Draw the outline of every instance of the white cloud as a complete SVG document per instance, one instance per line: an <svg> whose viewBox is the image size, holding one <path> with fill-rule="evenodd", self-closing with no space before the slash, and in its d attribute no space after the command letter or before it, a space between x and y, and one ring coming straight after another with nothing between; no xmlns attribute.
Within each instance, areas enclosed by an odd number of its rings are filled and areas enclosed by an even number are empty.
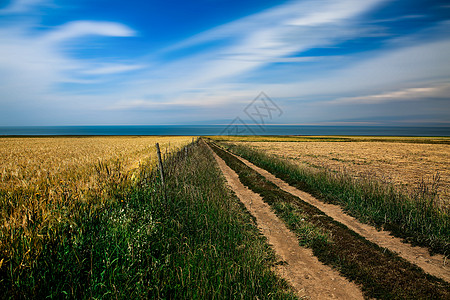
<svg viewBox="0 0 450 300"><path fill-rule="evenodd" d="M26 12L27 11L33 7L39 4L47 2L46 0L16 0L11 2L8 6L3 9L0 10L0 15L3 14L9 14Z"/></svg>
<svg viewBox="0 0 450 300"><path fill-rule="evenodd" d="M370 1L327 1L326 4L323 0L322 2L327 5L325 10L316 10L314 5L309 7L314 7L314 11L309 11L307 15L304 15L287 21L287 24L291 25L300 26L305 26L309 27L327 24L333 24L342 20L345 20L353 17L381 2L381 1L372 0Z"/></svg>
<svg viewBox="0 0 450 300"><path fill-rule="evenodd" d="M37 33L31 34L27 23L12 27L0 28L0 83L0 92L2 96L0 102L14 102L23 103L29 101L46 101L45 99L57 98L58 94L54 90L57 84L64 82L88 82L80 77L84 74L95 75L106 75L135 70L141 67L135 64L128 65L108 64L76 59L65 52L66 48L62 49L59 43L68 39L79 38L89 35L122 37L135 35L134 31L122 24L109 22L81 21L75 21L63 25L45 33Z"/></svg>
<svg viewBox="0 0 450 300"><path fill-rule="evenodd" d="M57 42L89 35L109 36L114 37L127 37L134 36L135 32L126 26L118 23L110 22L86 21L74 21L65 24L45 35L41 40L42 42L51 43Z"/></svg>
<svg viewBox="0 0 450 300"><path fill-rule="evenodd" d="M232 82L235 77L248 73L262 66L276 62L293 62L312 61L311 57L291 57L301 52L316 47L328 46L340 41L366 34L371 29L354 27L353 19L368 11L385 0L360 1L354 0L317 0L315 1L292 1L260 13L252 15L212 29L181 42L165 50L167 52L185 50L195 46L200 50L202 45L217 41L225 41L220 46L197 52L193 55L174 60L164 64L144 75L148 80L142 78L133 83L132 91L125 91L123 97L132 99L145 97L146 93L159 93L169 100L175 97L183 97L185 102L198 102L198 99L205 99L202 93L189 93L191 89L208 89L210 94L207 103L220 102L224 96L236 93L236 89L224 90L220 88L223 84Z"/></svg>
<svg viewBox="0 0 450 300"><path fill-rule="evenodd" d="M313 0L308 1L293 1L207 31L166 50L185 49L191 46L199 46L206 42L224 39L228 41L225 45L206 52L199 52L185 58L177 59L162 64L153 55L153 61L136 62L128 64L76 60L68 56L59 46L60 42L89 35L96 35L120 37L132 36L137 33L122 24L107 22L83 21L69 22L46 33L30 38L26 28L21 28L14 33L8 28L0 33L2 44L9 45L7 49L0 49L0 78L9 77L7 86L9 98L24 99L26 92L23 87L28 82L36 88L27 93L34 98L39 94L47 93L47 98L58 98L58 92L51 91L55 85L62 82L95 83L95 79L85 79L82 75L97 76L141 70L139 77L129 75L121 91L116 88L109 93L96 93L99 105L112 105L105 102L122 103L128 99L147 99L151 102L154 94L160 100L156 105L169 105L175 101L187 105L220 105L227 101L247 101L254 91L246 91L244 86L227 84L232 77L244 74L261 66L275 62L298 62L311 60L311 58L290 57L297 53L310 48L329 45L337 41L361 34L361 29L355 29L349 21L372 8L385 0L360 1L356 0ZM157 65L145 72L143 66ZM64 98L71 92L67 90L64 94ZM80 96L77 101L84 101Z"/></svg>
<svg viewBox="0 0 450 300"><path fill-rule="evenodd" d="M267 92L280 97L294 97L306 99L313 99L318 97L329 100L338 98L361 97L368 95L382 95L388 90L403 90L416 87L429 86L430 83L448 81L450 77L450 69L445 62L450 61L450 39L445 37L435 41L427 41L417 44L391 49L375 51L361 59L339 69L321 73L319 77L315 77L297 82L278 84L268 84L264 86Z"/></svg>
<svg viewBox="0 0 450 300"><path fill-rule="evenodd" d="M143 65L131 64L102 64L96 68L92 67L88 69L83 72L84 74L93 75L101 75L114 74L128 72L143 69L147 66Z"/></svg>
<svg viewBox="0 0 450 300"><path fill-rule="evenodd" d="M449 61L450 40L445 38L426 42L422 40L409 44L393 43L389 49L377 50L365 56L353 55L354 59L349 64L315 74L306 74L301 81L293 79L281 84L265 84L247 81L244 76L266 65L279 62L290 64L292 68L289 74L305 73L301 66L302 62L315 62L324 58L301 57L301 52L320 47L329 47L347 40L380 34L371 27L359 26L358 18L386 0L310 0L306 1L291 1L267 10L206 31L166 49L151 53L146 57L108 61L101 58L86 60L71 58L64 48L60 47L62 42L93 35L116 37L136 36L136 32L122 24L110 22L76 21L34 35L26 24L13 28L0 28L0 102L13 101L60 101L62 110L70 106L84 108L88 111L114 111L119 115L121 111L160 110L176 108L209 109L219 108L213 117L225 118L234 116L223 116L225 110L239 110L262 90L274 98L285 100L287 114L297 112L294 108L303 99L320 102L320 109L330 105L329 101L334 98L336 104L355 103L386 103L392 100L401 101L439 94L441 86L435 84L436 80L444 82L450 78L450 70L445 62ZM93 93L87 95L72 89L54 89L61 82L89 83ZM120 84L102 86L103 78L121 78ZM182 55L169 61L163 58L168 54L175 58L177 53ZM269 70L266 77L270 79L272 75Z"/></svg>
<svg viewBox="0 0 450 300"><path fill-rule="evenodd" d="M216 40L229 40L228 45L209 52L195 75L198 83L235 75L250 71L263 65L279 60L296 53L315 47L326 46L338 41L359 35L366 29L355 29L352 19L371 9L385 0L360 1L356 0L343 0L339 1L331 0L314 1L293 1L261 13L250 16L219 27L193 37L169 50L185 48Z"/></svg>
<svg viewBox="0 0 450 300"><path fill-rule="evenodd" d="M436 86L429 86L409 88L382 93L378 94L354 97L345 97L330 101L329 104L378 104L387 102L402 101L412 101L432 99L450 99L450 83L440 85Z"/></svg>

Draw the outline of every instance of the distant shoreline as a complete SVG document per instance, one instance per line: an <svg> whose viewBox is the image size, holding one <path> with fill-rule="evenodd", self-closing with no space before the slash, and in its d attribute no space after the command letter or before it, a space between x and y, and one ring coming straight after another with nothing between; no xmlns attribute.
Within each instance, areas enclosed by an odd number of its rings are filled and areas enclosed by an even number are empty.
<svg viewBox="0 0 450 300"><path fill-rule="evenodd" d="M237 126L223 125L113 125L111 126L0 126L0 136L8 137L43 136L152 136L206 136L229 135L293 135L316 136L382 136L427 137L450 137L450 127L423 127L391 126L335 126L303 125L266 125L262 126L254 125L241 125Z"/></svg>

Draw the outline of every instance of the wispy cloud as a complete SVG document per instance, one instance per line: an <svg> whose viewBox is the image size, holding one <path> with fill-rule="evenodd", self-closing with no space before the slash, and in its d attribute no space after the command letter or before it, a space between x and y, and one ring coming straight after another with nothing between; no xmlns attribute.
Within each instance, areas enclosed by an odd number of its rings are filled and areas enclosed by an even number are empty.
<svg viewBox="0 0 450 300"><path fill-rule="evenodd" d="M21 13L25 12L31 9L37 5L42 4L48 2L45 0L16 0L11 2L8 6L3 9L0 10L0 15L8 14Z"/></svg>
<svg viewBox="0 0 450 300"><path fill-rule="evenodd" d="M123 98L146 98L147 93L152 94L159 93L170 102L175 98L183 98L184 103L198 103L207 98L208 105L215 102L219 105L224 97L228 97L232 102L239 98L235 94L246 95L246 102L255 90L245 92L241 90L242 84L235 84L237 76L243 76L261 67L275 63L298 63L317 60L317 57L302 56L301 52L317 47L329 46L347 39L370 33L370 28L354 28L354 19L385 1L379 0L362 1L348 0L343 1L324 0L320 1L293 1L203 32L162 51L163 56L172 53L183 53L191 48L199 49L187 57L183 54L168 62L160 64L157 70L143 75L151 80L138 80L139 84L135 84L132 91L125 91ZM218 46L208 47L201 47L216 42ZM160 106L165 102L158 102Z"/></svg>
<svg viewBox="0 0 450 300"><path fill-rule="evenodd" d="M131 64L102 64L97 67L94 66L82 72L85 74L92 75L101 75L114 74L128 72L143 69L147 67L145 65Z"/></svg>
<svg viewBox="0 0 450 300"><path fill-rule="evenodd" d="M262 90L285 106L286 122L300 123L304 121L312 122L317 115L328 117L327 112L354 104L365 104L383 105L392 101L399 102L415 99L416 103L428 97L447 97L450 71L446 63L450 58L450 39L442 32L448 32L450 24L442 22L439 28L430 28L431 38L423 39L412 34L409 39L392 37L379 25L404 19L419 19L423 16L411 15L367 20L363 18L389 0L297 0L288 2L205 31L161 49L150 48L149 41L154 37L145 35L145 31L119 22L69 19L58 26L43 26L38 18L29 17L26 12L47 5L43 13L51 14L50 2L41 0L16 0L0 11L2 15L10 15L11 20L18 16L16 22L8 21L0 25L0 105L4 108L0 115L8 115L6 107L26 109L37 103L50 114L61 115L75 109L81 115L88 111L91 118L80 121L89 123L114 117L119 120L136 119L137 114L145 112L156 118L156 112L181 110L180 114L173 113L166 122L179 121L181 114L193 118L201 112L211 119L233 118L235 113ZM333 49L346 41L359 41L380 36L389 37L392 41L385 41L375 49L348 54L334 53ZM102 55L105 38L131 40L134 47L148 48L146 56L127 55L128 48L123 45L111 50L115 55ZM326 56L312 55L311 50L328 49Z"/></svg>
<svg viewBox="0 0 450 300"><path fill-rule="evenodd" d="M329 104L376 104L388 102L405 101L429 100L432 99L448 99L450 94L450 83L440 85L436 86L420 87L410 88L383 93L372 95L361 96L355 97L345 97L330 101Z"/></svg>
<svg viewBox="0 0 450 300"><path fill-rule="evenodd" d="M353 60L342 58L347 63L339 67L309 75L300 81L293 79L278 84L251 82L245 82L245 75L272 63L281 62L289 63L291 68L288 74L303 73L302 63L320 61L318 57L302 56L302 52L319 47L332 46L348 39L371 36L371 27L355 28L357 18L381 2L374 1L354 4L350 1L333 6L331 1L309 2L309 9L300 9L305 2L293 2L210 30L178 44L168 51L186 49L219 40L225 41L216 48L178 59L162 65L157 72L144 75L153 80L142 80L133 90L125 91L121 99L107 107L117 110L140 109L148 110L169 107L222 107L218 113L214 112L211 117L218 117L225 107L235 107L235 112L252 99L258 91L264 90L287 107L286 119L290 121L336 118L336 112L332 107L341 106L345 107L352 101L360 103L368 102L375 103L373 95L379 104L413 98L420 102L426 101L424 97L436 96L444 87L429 84L436 80L441 81L450 78L450 70L441 62L449 60L450 41L443 37L433 40L421 40L402 42L395 39L384 49L373 51L369 54L355 55ZM339 113L345 118L350 118L354 110L342 109ZM439 105L429 105L430 114L443 108ZM449 24L443 23L434 30L441 31ZM431 88L419 91L410 85ZM274 75L267 69L267 78ZM328 59L340 59L335 56L328 56ZM385 90L391 90L393 94L389 95ZM142 101L126 101L138 98ZM334 106L330 106L330 100L334 100ZM153 81L160 75L160 80ZM446 97L444 91L441 96Z"/></svg>
<svg viewBox="0 0 450 300"><path fill-rule="evenodd" d="M170 50L187 48L222 40L226 43L213 50L209 49L195 77L198 82L210 81L247 72L278 60L282 60L312 48L328 46L340 41L363 34L369 28L354 28L353 18L357 17L383 2L382 0L357 1L353 0L334 1L330 0L320 1L294 1L277 7L207 31L180 43Z"/></svg>
<svg viewBox="0 0 450 300"><path fill-rule="evenodd" d="M45 101L58 98L57 85L65 82L92 83L92 78L84 80L84 75L102 75L115 74L140 69L142 65L110 63L106 61L84 60L73 57L66 47L62 47L62 42L76 39L79 44L83 44L83 38L91 36L122 37L134 36L136 32L123 24L111 22L89 21L82 20L70 22L54 28L36 32L30 27L29 23L20 24L0 28L0 82L0 92L3 96L1 101L23 103L27 103L32 99L36 101Z"/></svg>
<svg viewBox="0 0 450 300"><path fill-rule="evenodd" d="M83 21L75 21L67 23L51 31L47 34L39 38L40 42L49 43L54 43L83 36L94 35L117 37L127 37L134 36L136 33L132 30L126 26L118 23L113 22L109 22L87 21L81 20Z"/></svg>
<svg viewBox="0 0 450 300"><path fill-rule="evenodd" d="M404 43L394 40L386 48L353 56L350 62L336 68L312 74L301 80L276 84L265 84L266 91L281 97L299 97L313 100L318 99L327 103L338 98L364 97L368 95L382 95L387 91L404 90L416 87L440 86L444 82L448 82L450 75L450 70L444 62L449 61L450 57L450 38L444 36L431 40L420 41L420 39L415 43L410 42ZM443 31L442 27L449 29L450 24L446 23L436 27L436 31ZM301 68L293 69L289 73L301 72Z"/></svg>

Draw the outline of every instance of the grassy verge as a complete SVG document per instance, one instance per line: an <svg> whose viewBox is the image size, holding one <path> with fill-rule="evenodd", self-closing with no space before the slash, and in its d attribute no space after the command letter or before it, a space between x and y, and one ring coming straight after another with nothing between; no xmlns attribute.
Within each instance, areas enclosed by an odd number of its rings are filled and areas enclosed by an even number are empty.
<svg viewBox="0 0 450 300"><path fill-rule="evenodd" d="M412 195L407 195L386 184L381 184L371 180L353 179L349 174L321 170L313 172L305 168L301 168L294 164L242 145L226 145L227 148L296 187L309 192L319 198L331 203L340 205L353 216L362 221L390 231L396 236L404 238L413 244L429 247L432 253L439 253L450 256L450 216L448 211L444 211L435 204L436 199L434 194L428 192L425 186L422 191Z"/></svg>
<svg viewBox="0 0 450 300"><path fill-rule="evenodd" d="M274 254L260 235L250 215L245 211L236 197L226 188L209 149L200 145L190 146L188 153L181 151L166 160L165 197L158 175L152 165L141 165L137 176L130 178L121 175L120 163L113 166L98 164L98 171L103 174L102 190L108 194L107 200L95 201L96 194L90 195L92 199L79 203L77 208L69 212L70 218L53 221L51 227L35 226L38 230L25 234L25 230L32 231L32 223L41 223L52 216L40 216L32 208L26 218L27 226L10 228L4 223L1 231L0 294L2 298L32 299L49 298L127 298L131 299L154 298L215 298L226 299L230 298L289 299L295 298L286 283L274 274L271 269L275 262ZM13 195L5 191L0 196L1 214L13 213L10 203L14 198L27 195Z"/></svg>
<svg viewBox="0 0 450 300"><path fill-rule="evenodd" d="M237 172L242 183L263 197L264 201L273 207L277 213L299 237L301 244L309 246L320 261L333 267L340 271L343 275L361 285L366 296L384 299L422 299L426 298L443 299L450 297L450 285L441 280L426 274L419 268L409 263L387 250L381 248L358 235L343 225L335 221L313 206L288 193L283 191L233 156L215 145L211 145L215 151L233 170Z"/></svg>

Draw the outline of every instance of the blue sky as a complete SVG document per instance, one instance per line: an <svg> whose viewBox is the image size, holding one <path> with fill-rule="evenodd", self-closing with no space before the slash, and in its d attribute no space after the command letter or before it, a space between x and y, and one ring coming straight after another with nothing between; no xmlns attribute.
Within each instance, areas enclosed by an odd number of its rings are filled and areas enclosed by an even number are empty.
<svg viewBox="0 0 450 300"><path fill-rule="evenodd" d="M0 126L36 125L183 124L225 124L237 117L245 120L244 108L262 91L269 95L283 112L282 116L272 119L272 123L282 124L365 125L450 125L450 5L447 1L357 0L244 1L204 0L193 1L43 0L0 0Z"/></svg>

